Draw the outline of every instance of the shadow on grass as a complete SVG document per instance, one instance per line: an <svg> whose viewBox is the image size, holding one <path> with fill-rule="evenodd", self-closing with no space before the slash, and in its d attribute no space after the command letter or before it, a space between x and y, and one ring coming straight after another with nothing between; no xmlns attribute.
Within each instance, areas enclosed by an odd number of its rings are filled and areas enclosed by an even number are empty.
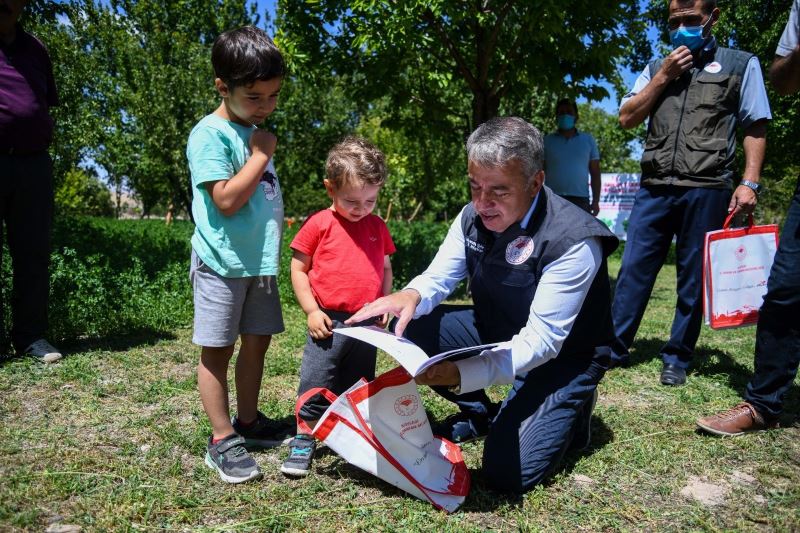
<svg viewBox="0 0 800 533"><path fill-rule="evenodd" d="M524 495L497 491L491 488L483 476L482 469L470 469L471 481L471 490L463 505L459 508L459 512L493 512L502 507L518 508L522 507L524 500ZM589 447L584 450L567 452L560 464L548 479L544 483L545 487L551 485L553 476L562 473L569 475L580 460L594 454L612 441L614 436L613 431L599 416L592 415L592 438ZM356 467L338 457L330 465L317 468L317 473L334 477L346 477L351 480L381 491L384 496L408 496L405 492ZM335 454L330 448L322 447L318 451L319 456Z"/></svg>
<svg viewBox="0 0 800 533"><path fill-rule="evenodd" d="M57 345L66 358L69 354L96 351L123 351L133 348L144 346L152 346L164 340L176 340L177 336L173 332L146 328L124 334L94 338L67 340ZM13 360L25 356L17 354L12 354L10 350L4 350L0 355L0 368Z"/></svg>
<svg viewBox="0 0 800 533"><path fill-rule="evenodd" d="M727 381L727 386L743 397L748 383L752 376L752 369L738 362L726 352L718 349L699 348L695 352L689 372L699 375L708 376L722 375ZM630 357L630 366L644 364L653 359L660 359L660 350L665 341L660 339L652 338L637 339L633 345ZM790 427L800 424L800 389L795 382L790 388L784 400L784 412L779 420L782 427Z"/></svg>
<svg viewBox="0 0 800 533"><path fill-rule="evenodd" d="M724 373L730 376L730 386L741 392L750 376L750 370L742 364L738 363L727 353L719 349L697 348L695 352L689 370L699 374L710 375ZM635 340L631 348L630 359L630 367L646 363L652 360L661 360L661 350L666 342L666 339L648 337Z"/></svg>

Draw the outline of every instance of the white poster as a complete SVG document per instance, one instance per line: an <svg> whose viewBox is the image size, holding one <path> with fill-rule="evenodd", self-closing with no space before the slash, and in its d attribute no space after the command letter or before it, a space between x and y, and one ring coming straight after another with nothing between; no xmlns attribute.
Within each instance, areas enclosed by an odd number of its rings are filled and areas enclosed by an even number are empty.
<svg viewBox="0 0 800 533"><path fill-rule="evenodd" d="M626 240L628 222L634 202L635 196L639 189L640 174L629 174L601 173L601 192L599 205L600 209L597 218L607 225L621 240Z"/></svg>

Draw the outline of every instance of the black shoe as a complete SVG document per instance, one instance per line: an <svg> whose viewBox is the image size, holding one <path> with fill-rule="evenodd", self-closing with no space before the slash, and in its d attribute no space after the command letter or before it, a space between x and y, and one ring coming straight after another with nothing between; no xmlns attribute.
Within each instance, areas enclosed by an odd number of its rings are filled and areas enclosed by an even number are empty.
<svg viewBox="0 0 800 533"><path fill-rule="evenodd" d="M276 447L290 442L294 436L295 430L294 424L287 424L269 419L262 413L258 410L256 420L246 428L237 417L233 417L231 421L234 431L244 439L245 445L248 449L268 448Z"/></svg>
<svg viewBox="0 0 800 533"><path fill-rule="evenodd" d="M625 356L617 357L612 355L610 364L609 365L609 370L616 368L626 368L631 367L630 356L626 354Z"/></svg>
<svg viewBox="0 0 800 533"><path fill-rule="evenodd" d="M581 451L588 449L591 443L591 420L593 411L596 405L599 394L596 388L591 398L588 400L583 409L582 419L580 422L581 426L576 429L575 435L569 449Z"/></svg>
<svg viewBox="0 0 800 533"><path fill-rule="evenodd" d="M485 438L488 433L489 427L489 421L488 417L480 417L462 412L448 417L431 428L434 435L442 437L458 445L476 440Z"/></svg>
<svg viewBox="0 0 800 533"><path fill-rule="evenodd" d="M662 368L660 380L663 385L672 386L679 386L685 384L687 378L686 369L676 365L665 363Z"/></svg>

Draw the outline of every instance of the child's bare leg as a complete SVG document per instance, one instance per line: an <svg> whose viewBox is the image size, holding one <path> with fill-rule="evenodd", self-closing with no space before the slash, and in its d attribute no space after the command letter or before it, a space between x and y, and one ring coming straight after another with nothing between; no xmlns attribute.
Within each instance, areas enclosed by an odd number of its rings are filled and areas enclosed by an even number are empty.
<svg viewBox="0 0 800 533"><path fill-rule="evenodd" d="M241 337L241 344L236 364L235 378L237 393L237 416L239 420L247 424L257 419L258 400L262 379L265 355L271 340L271 336L263 335L243 335Z"/></svg>
<svg viewBox="0 0 800 533"><path fill-rule="evenodd" d="M220 439L234 433L230 420L228 397L227 374L229 362L233 352L233 345L225 347L202 347L200 361L198 368L198 386L202 403L211 424L214 439Z"/></svg>

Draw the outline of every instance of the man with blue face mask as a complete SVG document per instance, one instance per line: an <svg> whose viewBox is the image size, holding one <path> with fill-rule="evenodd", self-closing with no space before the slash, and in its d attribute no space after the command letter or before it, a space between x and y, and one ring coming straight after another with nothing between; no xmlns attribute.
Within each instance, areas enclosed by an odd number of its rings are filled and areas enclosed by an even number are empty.
<svg viewBox="0 0 800 533"><path fill-rule="evenodd" d="M630 129L649 119L647 136L641 161L641 184L629 221L626 244L612 309L616 338L612 346L612 365L623 366L629 364L629 352L657 276L672 242L676 238L677 302L670 338L660 351L663 362L660 382L665 385L683 385L700 330L702 313L702 252L705 232L721 228L727 213L752 213L756 205L760 175L766 144L766 126L771 114L758 59L751 53L719 47L711 31L721 15L715 0L671 0L668 23L673 50L667 57L650 62L620 105L620 125ZM735 167L737 125L743 130L744 171L740 176Z"/></svg>
<svg viewBox="0 0 800 533"><path fill-rule="evenodd" d="M600 156L596 141L590 134L580 131L575 127L578 120L578 110L574 101L566 98L559 100L556 107L557 131L544 137L545 169L545 182L555 193L593 215L597 215L599 211L600 179ZM591 186L592 192L590 204L587 174L591 175Z"/></svg>

